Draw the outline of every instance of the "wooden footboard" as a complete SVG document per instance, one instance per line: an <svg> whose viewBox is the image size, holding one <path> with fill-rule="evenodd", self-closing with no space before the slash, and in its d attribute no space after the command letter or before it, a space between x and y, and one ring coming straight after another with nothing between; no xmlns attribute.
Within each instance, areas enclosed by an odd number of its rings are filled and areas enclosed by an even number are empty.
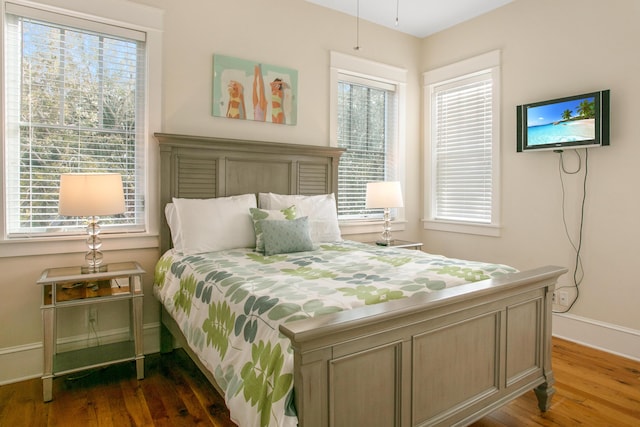
<svg viewBox="0 0 640 427"><path fill-rule="evenodd" d="M460 286L412 299L395 301L282 325L279 329L292 341L295 352L295 391L300 426L389 426L466 425L531 389L535 389L541 411L548 409L554 381L551 366L551 296L558 276L567 272L564 268L549 266L490 280Z"/></svg>

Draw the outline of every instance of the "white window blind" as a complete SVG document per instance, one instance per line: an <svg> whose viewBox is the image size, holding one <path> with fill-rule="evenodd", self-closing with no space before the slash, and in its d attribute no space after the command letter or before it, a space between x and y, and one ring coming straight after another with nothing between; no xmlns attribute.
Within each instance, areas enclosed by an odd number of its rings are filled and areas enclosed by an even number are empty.
<svg viewBox="0 0 640 427"><path fill-rule="evenodd" d="M116 172L122 175L126 204L126 213L101 220L103 231L141 231L145 229L144 182L144 130L145 50L144 33L47 12L8 4L6 19L5 57L6 137L5 143L6 183L6 230L9 237L39 234L51 234L83 232L84 219L58 216L59 177L61 173L75 172L90 173Z"/></svg>
<svg viewBox="0 0 640 427"><path fill-rule="evenodd" d="M435 220L462 221L483 224L492 223L492 166L492 147L493 143L492 126L492 80L490 71L468 78L437 86L432 89L433 117L433 140L432 149L434 173L433 216Z"/></svg>
<svg viewBox="0 0 640 427"><path fill-rule="evenodd" d="M338 215L341 220L376 218L382 218L382 209L365 209L366 183L395 179L397 128L397 97L394 85L351 76L343 75L338 82L337 112L338 146L346 149L340 160L338 176Z"/></svg>

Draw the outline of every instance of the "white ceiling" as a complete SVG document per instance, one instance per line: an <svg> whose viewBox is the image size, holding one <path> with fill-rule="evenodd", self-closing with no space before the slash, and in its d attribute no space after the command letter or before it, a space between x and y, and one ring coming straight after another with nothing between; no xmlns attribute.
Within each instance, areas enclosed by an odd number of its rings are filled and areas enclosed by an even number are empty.
<svg viewBox="0 0 640 427"><path fill-rule="evenodd" d="M387 27L422 38L505 5L514 0L305 0L309 2L354 16L358 15L357 11L359 2L359 18ZM398 16L398 24L396 27L396 16Z"/></svg>

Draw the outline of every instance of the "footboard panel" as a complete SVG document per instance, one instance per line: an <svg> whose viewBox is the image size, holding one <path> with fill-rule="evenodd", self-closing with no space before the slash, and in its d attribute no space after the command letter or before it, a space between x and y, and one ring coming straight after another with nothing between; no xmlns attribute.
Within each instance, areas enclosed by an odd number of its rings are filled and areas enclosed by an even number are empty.
<svg viewBox="0 0 640 427"><path fill-rule="evenodd" d="M393 342L386 345L368 349L338 357L329 362L329 388L332 425L385 425L389 426L398 425L400 420L401 388L400 376L402 364L400 359L402 354L402 342ZM345 393L346 390L360 390L356 393Z"/></svg>
<svg viewBox="0 0 640 427"><path fill-rule="evenodd" d="M413 377L412 398L413 408L412 425L419 425L470 405L477 401L497 393L500 388L500 359L498 350L500 341L500 312L490 312L485 315L439 328L413 337L412 359Z"/></svg>
<svg viewBox="0 0 640 427"><path fill-rule="evenodd" d="M547 267L505 278L466 285L432 294L415 300L396 301L283 325L280 330L291 339L295 350L295 387L300 426L395 426L466 425L525 392L536 387L545 394L553 391L550 355L551 325L551 297L557 277L567 270L557 267Z"/></svg>

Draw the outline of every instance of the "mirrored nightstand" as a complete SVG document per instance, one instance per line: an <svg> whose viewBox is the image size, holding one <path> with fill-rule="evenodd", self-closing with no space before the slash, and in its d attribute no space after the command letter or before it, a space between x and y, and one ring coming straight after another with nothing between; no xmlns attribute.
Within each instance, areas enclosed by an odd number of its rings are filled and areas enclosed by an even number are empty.
<svg viewBox="0 0 640 427"><path fill-rule="evenodd" d="M108 264L106 271L85 274L81 273L81 267L50 268L44 271L37 283L42 286L42 307L44 361L43 372L43 401L52 401L52 381L55 376L126 361L136 360L137 379L144 379L143 324L143 301L142 276L145 272L137 262L125 262ZM130 321L129 341L112 343L63 352L57 352L57 311L70 307L95 304L103 304L123 300L129 300Z"/></svg>

